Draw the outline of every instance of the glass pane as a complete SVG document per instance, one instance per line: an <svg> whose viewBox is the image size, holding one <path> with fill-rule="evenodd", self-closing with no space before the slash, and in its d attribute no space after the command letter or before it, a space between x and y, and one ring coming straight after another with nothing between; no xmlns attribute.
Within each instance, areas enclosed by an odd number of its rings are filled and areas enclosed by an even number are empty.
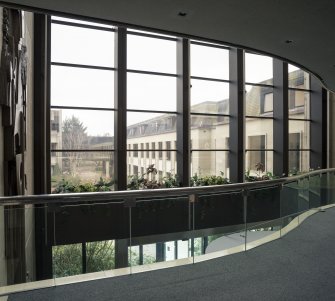
<svg viewBox="0 0 335 301"><path fill-rule="evenodd" d="M212 81L191 79L191 112L206 113L229 114L229 84L225 83Z"/></svg>
<svg viewBox="0 0 335 301"><path fill-rule="evenodd" d="M246 249L249 250L256 247L276 239L280 238L280 232L282 225L282 220L279 218L277 219L264 222L260 222L252 223L252 224L248 226L248 230L246 234Z"/></svg>
<svg viewBox="0 0 335 301"><path fill-rule="evenodd" d="M172 141L176 141L176 114L147 113L129 112L127 114L127 144L141 143L156 142Z"/></svg>
<svg viewBox="0 0 335 301"><path fill-rule="evenodd" d="M273 119L250 118L246 118L246 128L245 126L246 132L246 149L273 149Z"/></svg>
<svg viewBox="0 0 335 301"><path fill-rule="evenodd" d="M198 235L201 234L202 238L195 240L195 255L200 255L205 253L208 257L215 256L215 253L221 251L235 250L242 251L244 248L244 232L245 226L243 220L243 205L243 196L238 192L231 192L233 193L219 194L200 195L197 202L195 203L194 218L195 230Z"/></svg>
<svg viewBox="0 0 335 301"><path fill-rule="evenodd" d="M225 178L229 178L229 151L191 151L191 172L192 176L191 181L191 186L204 186L220 184L224 184L226 182ZM212 175L213 177L208 178Z"/></svg>
<svg viewBox="0 0 335 301"><path fill-rule="evenodd" d="M143 152L138 150L136 144L130 144L130 148L134 151L127 151L127 165L128 185L128 189L132 190L143 189L169 188L179 187L179 181L176 174L177 172L176 151L152 151L152 150ZM147 152L149 156L147 157Z"/></svg>
<svg viewBox="0 0 335 301"><path fill-rule="evenodd" d="M262 87L258 86L246 85L246 116L254 116L258 117L260 116L273 117L273 87Z"/></svg>
<svg viewBox="0 0 335 301"><path fill-rule="evenodd" d="M51 66L51 105L64 106L89 107L108 108L114 108L114 71L110 71L89 69L65 67L55 66Z"/></svg>
<svg viewBox="0 0 335 301"><path fill-rule="evenodd" d="M56 62L78 64L99 66L112 67L114 66L114 32L84 28L72 26L56 24L52 24L51 41L51 61Z"/></svg>
<svg viewBox="0 0 335 301"><path fill-rule="evenodd" d="M159 33L146 31L133 29L128 27L128 32L132 32L146 34L154 35L158 37L165 37L172 38L176 39L176 37L174 36L163 34L161 34Z"/></svg>
<svg viewBox="0 0 335 301"><path fill-rule="evenodd" d="M110 149L114 148L114 112L106 111L84 110L60 109L51 109L51 131L50 135L51 143L51 149L63 149L67 150L84 149Z"/></svg>
<svg viewBox="0 0 335 301"><path fill-rule="evenodd" d="M305 72L297 67L294 66L289 64L288 66L289 78L289 87L296 88L305 89L309 89L310 87L310 78L309 73Z"/></svg>
<svg viewBox="0 0 335 301"><path fill-rule="evenodd" d="M110 270L115 268L115 244L114 240L105 240L107 241L102 241L90 242L86 243L86 272L88 273L101 271Z"/></svg>
<svg viewBox="0 0 335 301"><path fill-rule="evenodd" d="M75 19L61 17L53 16L50 18L53 20L68 22L82 24L97 26L101 27L110 28L112 29L116 27L112 25L103 24L101 23L91 22Z"/></svg>
<svg viewBox="0 0 335 301"><path fill-rule="evenodd" d="M271 179L274 176L281 176L279 175L273 175L273 151L267 151L246 151L245 163L247 172L246 173L246 181L265 180Z"/></svg>
<svg viewBox="0 0 335 301"><path fill-rule="evenodd" d="M310 152L308 151L289 151L289 174L292 175L296 175L296 174L308 172L310 168Z"/></svg>
<svg viewBox="0 0 335 301"><path fill-rule="evenodd" d="M167 73L176 74L176 42L174 41L139 36L128 34L127 37L127 68L129 69L149 71Z"/></svg>
<svg viewBox="0 0 335 301"><path fill-rule="evenodd" d="M53 246L52 249L53 271L53 276L56 278L60 277L64 277L82 274L83 273L82 266L82 244L71 244L67 245Z"/></svg>
<svg viewBox="0 0 335 301"><path fill-rule="evenodd" d="M322 183L322 179L320 175L314 175L309 178L309 196L310 208L315 208L321 206L321 197L322 189L321 185Z"/></svg>
<svg viewBox="0 0 335 301"><path fill-rule="evenodd" d="M129 265L134 266L139 265L143 265L155 263L157 259L156 254L156 244L145 244L147 245L132 246L130 251L129 264Z"/></svg>
<svg viewBox="0 0 335 301"><path fill-rule="evenodd" d="M128 109L152 110L169 111L176 111L176 78L172 77L152 75L139 74L135 73L127 73L127 105Z"/></svg>
<svg viewBox="0 0 335 301"><path fill-rule="evenodd" d="M298 183L297 181L289 183L285 183L281 192L281 217L288 216L296 214L299 210L298 209L298 196L299 190Z"/></svg>
<svg viewBox="0 0 335 301"><path fill-rule="evenodd" d="M96 188L103 187L102 189L111 190L115 189L113 181L114 177L114 152L107 152L51 152L51 180L52 192L86 192L95 191ZM83 187L79 187L80 183L84 185ZM103 182L101 182L101 177Z"/></svg>
<svg viewBox="0 0 335 301"><path fill-rule="evenodd" d="M219 116L211 116L195 115L191 117L191 129L192 149L200 149L204 150L217 149L229 149L229 117Z"/></svg>
<svg viewBox="0 0 335 301"><path fill-rule="evenodd" d="M45 208L37 207L33 205L0 205L0 289L1 295L0 300L8 300L3 294L9 291L13 291L12 287L2 289L2 287L22 283L35 281L36 261L35 259L37 239L34 237L43 232L43 243L50 245L54 242L50 231L45 231L39 228L35 227L35 216L45 216ZM13 298L12 294L9 298Z"/></svg>
<svg viewBox="0 0 335 301"><path fill-rule="evenodd" d="M310 194L309 193L309 182L308 178L303 178L298 181L298 186L299 190L298 197L298 208L299 212L307 210L310 208L309 199Z"/></svg>
<svg viewBox="0 0 335 301"><path fill-rule="evenodd" d="M326 174L324 174L322 175L323 183L323 187L326 187L325 192L327 199L327 204L334 204L335 202L335 174L334 172L330 172Z"/></svg>
<svg viewBox="0 0 335 301"><path fill-rule="evenodd" d="M181 239L186 240L190 237L189 212L189 201L187 196L182 196L178 198L166 198L146 200L140 200L136 202L136 206L132 210L132 240L134 247L132 247L132 259L131 263L134 265L143 264L173 260L180 258L188 257L187 247L178 241ZM170 218L171 216L174 216L173 223ZM146 242L141 246L138 242ZM170 240L176 238L176 241ZM179 252L183 253L177 254Z"/></svg>
<svg viewBox="0 0 335 301"><path fill-rule="evenodd" d="M191 55L190 53L191 61L191 76L195 76L202 77L222 79L229 80L229 50L199 45L191 44Z"/></svg>
<svg viewBox="0 0 335 301"><path fill-rule="evenodd" d="M289 120L289 149L293 150L300 149L309 149L310 147L310 122L308 121L293 120Z"/></svg>
<svg viewBox="0 0 335 301"><path fill-rule="evenodd" d="M272 85L273 83L273 59L267 56L259 55L249 53L245 53L245 81L248 83L258 83Z"/></svg>
<svg viewBox="0 0 335 301"><path fill-rule="evenodd" d="M58 261L64 270L65 270L75 262L76 274L81 273L105 271L115 268L115 251L116 245L115 241L110 239L129 240L129 213L122 200L118 200L114 199L115 203L95 203L73 204L57 206L48 208L48 221L52 231L52 237L56 237L53 243L53 248L57 250L61 246L61 256ZM89 185L93 186L93 182L80 185L87 188ZM70 248L65 255L63 247ZM83 264L84 255L86 258L86 265ZM106 276L103 272L100 275ZM99 191L106 191L102 189Z"/></svg>
<svg viewBox="0 0 335 301"><path fill-rule="evenodd" d="M310 118L310 92L299 91L295 90L289 90L289 118L308 119Z"/></svg>
<svg viewBox="0 0 335 301"><path fill-rule="evenodd" d="M247 224L253 223L257 223L270 220L276 219L280 217L280 188L278 185L277 187L265 188L250 191L248 196L247 207Z"/></svg>

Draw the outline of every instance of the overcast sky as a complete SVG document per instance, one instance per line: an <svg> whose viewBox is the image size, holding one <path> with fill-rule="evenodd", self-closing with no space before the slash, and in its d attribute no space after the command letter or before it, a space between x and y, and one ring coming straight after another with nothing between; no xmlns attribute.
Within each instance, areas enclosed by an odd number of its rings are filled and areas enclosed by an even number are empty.
<svg viewBox="0 0 335 301"><path fill-rule="evenodd" d="M51 77L51 105L108 108L113 108L114 98L114 72L112 71L53 66ZM51 61L55 62L114 67L114 33L110 32L53 24L52 28ZM171 77L128 73L127 84L128 109L176 111L176 77ZM141 70L176 74L176 42L132 35L128 35L127 68ZM229 73L228 50L191 44L191 75L229 80ZM109 111L73 110L63 110L63 119L75 115L86 125L88 135L108 135L113 136L113 112ZM229 98L229 84L211 81L191 80L191 105L207 101L218 101ZM246 54L245 65L246 81L256 83L272 78L272 59L268 57L250 54ZM140 113L129 113L127 124L130 125L157 116L156 114ZM298 69L290 65L289 72ZM79 22L83 23L94 24L89 22Z"/></svg>

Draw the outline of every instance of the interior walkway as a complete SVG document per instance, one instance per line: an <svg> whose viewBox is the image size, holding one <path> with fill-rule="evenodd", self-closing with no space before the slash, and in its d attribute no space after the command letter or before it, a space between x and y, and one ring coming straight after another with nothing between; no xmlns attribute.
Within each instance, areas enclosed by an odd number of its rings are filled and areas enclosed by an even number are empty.
<svg viewBox="0 0 335 301"><path fill-rule="evenodd" d="M316 214L310 217L297 228L281 239L269 243L246 252L228 256L196 264L132 275L61 286L16 294L9 297L10 301L24 301L29 300L40 301L61 301L92 300L96 301L117 300L212 300L317 300L335 300L335 208Z"/></svg>

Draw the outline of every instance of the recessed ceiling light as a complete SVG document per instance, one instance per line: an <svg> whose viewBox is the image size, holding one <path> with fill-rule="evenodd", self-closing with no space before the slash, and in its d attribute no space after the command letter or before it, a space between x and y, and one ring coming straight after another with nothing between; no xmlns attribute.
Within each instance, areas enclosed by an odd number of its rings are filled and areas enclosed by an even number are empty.
<svg viewBox="0 0 335 301"><path fill-rule="evenodd" d="M293 40L289 40L289 39L285 41L286 44L290 44L293 43Z"/></svg>
<svg viewBox="0 0 335 301"><path fill-rule="evenodd" d="M188 14L186 12L180 11L178 14L178 16L184 17Z"/></svg>

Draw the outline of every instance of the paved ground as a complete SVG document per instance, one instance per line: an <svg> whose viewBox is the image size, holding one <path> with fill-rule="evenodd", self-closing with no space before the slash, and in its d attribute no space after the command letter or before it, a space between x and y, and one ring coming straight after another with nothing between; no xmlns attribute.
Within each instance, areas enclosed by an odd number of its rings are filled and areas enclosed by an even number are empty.
<svg viewBox="0 0 335 301"><path fill-rule="evenodd" d="M285 237L249 251L197 264L133 275L62 286L16 294L9 297L8 301L26 301L30 300L39 301L61 301L92 300L96 301L117 300L160 300L269 300L319 300L335 300L335 209L330 209L325 212L318 213L309 218L299 227L291 232Z"/></svg>

